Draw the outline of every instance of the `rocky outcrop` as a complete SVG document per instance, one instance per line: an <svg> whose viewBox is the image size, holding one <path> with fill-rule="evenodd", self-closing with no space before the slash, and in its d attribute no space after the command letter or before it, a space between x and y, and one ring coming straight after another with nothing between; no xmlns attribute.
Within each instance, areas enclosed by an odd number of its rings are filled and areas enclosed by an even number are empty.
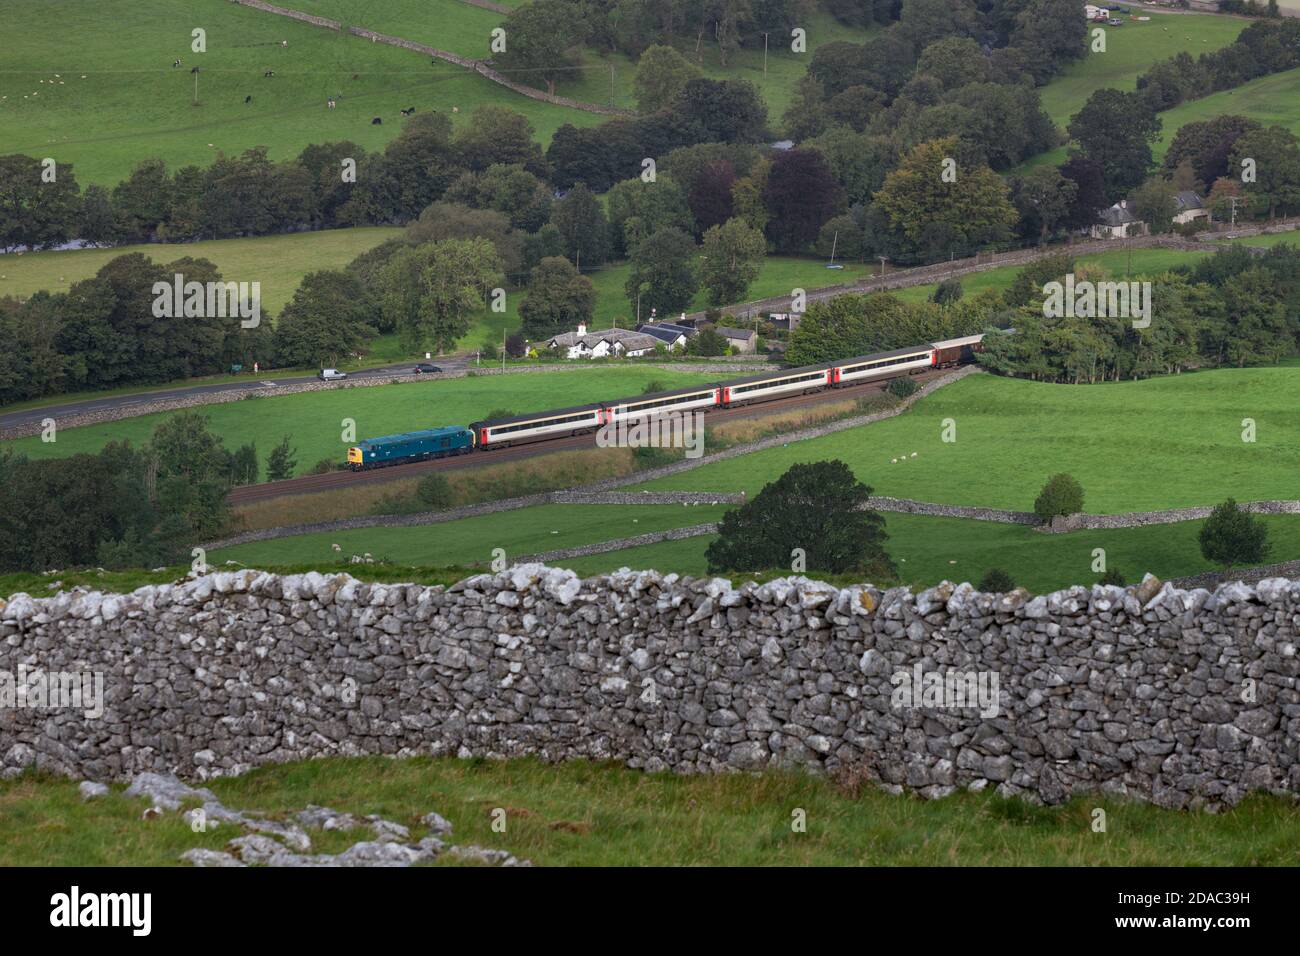
<svg viewBox="0 0 1300 956"><path fill-rule="evenodd" d="M1136 588L1078 587L1044 596L983 594L947 583L920 593L865 585L841 588L797 577L741 586L649 572L623 572L586 580L543 565L523 565L444 588L360 582L345 575L276 576L249 570L115 595L77 591L39 600L16 594L0 612L0 673L101 674L102 707L9 706L0 712L0 759L6 774L30 767L97 780L124 779L150 770L202 778L307 757L365 754L616 759L650 770L709 772L788 766L853 771L890 789L911 788L928 797L987 787L1052 803L1092 790L1131 795L1169 807L1232 804L1253 790L1295 793L1300 787L1299 582L1282 579L1185 592L1149 578Z"/></svg>

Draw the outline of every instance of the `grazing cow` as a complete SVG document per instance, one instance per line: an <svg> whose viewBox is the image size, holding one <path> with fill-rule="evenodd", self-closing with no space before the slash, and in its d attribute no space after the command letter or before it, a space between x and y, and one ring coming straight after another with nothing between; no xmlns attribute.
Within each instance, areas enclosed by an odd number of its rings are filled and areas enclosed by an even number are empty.
<svg viewBox="0 0 1300 956"><path fill-rule="evenodd" d="M264 73L264 77L275 77L275 74L274 70L269 70Z"/></svg>
<svg viewBox="0 0 1300 956"><path fill-rule="evenodd" d="M379 117L374 117L371 121L371 125L382 125L382 119Z"/></svg>
<svg viewBox="0 0 1300 956"><path fill-rule="evenodd" d="M414 107L404 109L400 110L401 114L405 116L413 115L415 109Z"/></svg>
<svg viewBox="0 0 1300 956"><path fill-rule="evenodd" d="M190 72L192 74L198 74L200 71L198 67L193 67Z"/></svg>
<svg viewBox="0 0 1300 956"><path fill-rule="evenodd" d="M182 63L180 58L176 58L173 63L173 68L181 67Z"/></svg>
<svg viewBox="0 0 1300 956"><path fill-rule="evenodd" d="M331 97L327 99L327 106L329 109L333 109L336 107L336 103L335 98Z"/></svg>
<svg viewBox="0 0 1300 956"><path fill-rule="evenodd" d="M251 103L252 98L250 94L245 97L244 103L246 104Z"/></svg>

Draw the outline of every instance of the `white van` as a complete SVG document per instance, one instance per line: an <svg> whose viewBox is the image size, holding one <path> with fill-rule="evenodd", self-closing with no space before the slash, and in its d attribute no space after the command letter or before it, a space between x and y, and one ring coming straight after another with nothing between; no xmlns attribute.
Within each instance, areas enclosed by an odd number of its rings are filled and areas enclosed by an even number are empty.
<svg viewBox="0 0 1300 956"><path fill-rule="evenodd" d="M318 378L324 381L342 380L347 378L347 373L331 368L327 368L321 370L318 374Z"/></svg>

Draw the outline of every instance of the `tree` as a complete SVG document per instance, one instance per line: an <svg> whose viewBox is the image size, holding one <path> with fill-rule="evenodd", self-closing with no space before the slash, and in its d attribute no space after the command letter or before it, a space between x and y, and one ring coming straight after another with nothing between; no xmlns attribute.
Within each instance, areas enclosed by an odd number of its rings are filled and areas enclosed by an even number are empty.
<svg viewBox="0 0 1300 956"><path fill-rule="evenodd" d="M888 175L884 185L876 195L876 206L884 211L891 227L916 249L930 246L932 251L947 251L933 239L940 226L952 249L973 250L985 244L1006 240L1017 219L1006 183L987 167L957 168L956 181L945 181L944 170L952 168L949 162L957 145L956 138L949 137L919 145L906 156L900 166Z"/></svg>
<svg viewBox="0 0 1300 956"><path fill-rule="evenodd" d="M1175 190L1170 183L1157 177L1153 177L1145 182L1133 192L1133 205L1134 214L1138 219L1146 222L1154 235L1170 232L1173 226L1173 218L1178 212Z"/></svg>
<svg viewBox="0 0 1300 956"><path fill-rule="evenodd" d="M1113 203L1145 179L1153 161L1151 145L1159 134L1161 126L1159 118L1139 93L1103 88L1095 91L1068 125L1069 136L1078 144L1083 156L1100 164L1108 198Z"/></svg>
<svg viewBox="0 0 1300 956"><path fill-rule="evenodd" d="M293 474L297 466L296 449L290 445L290 436L285 435L268 455L266 473L268 482L280 481L290 478Z"/></svg>
<svg viewBox="0 0 1300 956"><path fill-rule="evenodd" d="M541 147L534 139L534 128L526 116L508 107L492 105L481 105L472 112L468 124L457 130L453 141L461 163L472 171L483 171L495 165L519 165L533 172L544 172L545 164Z"/></svg>
<svg viewBox="0 0 1300 956"><path fill-rule="evenodd" d="M392 317L403 347L410 351L448 350L469 330L474 314L484 307L491 290L504 284L501 259L492 243L484 238L446 240L429 243L397 253L385 268L381 282L381 295L384 311Z"/></svg>
<svg viewBox="0 0 1300 956"><path fill-rule="evenodd" d="M15 154L0 157L0 249L15 249L23 246L34 250L55 246L73 237L78 230L78 216L82 210L80 191L71 164L60 164L48 168L40 161L32 157ZM51 181L47 178L52 172L55 178Z"/></svg>
<svg viewBox="0 0 1300 956"><path fill-rule="evenodd" d="M606 202L611 230L616 241L616 254L630 252L645 237L662 228L673 227L689 232L694 232L695 222L682 189L672 177L659 174L655 180L648 182L639 177L620 181L607 193Z"/></svg>
<svg viewBox="0 0 1300 956"><path fill-rule="evenodd" d="M241 446L231 454L229 467L232 485L237 486L248 485L257 483L260 467L257 455L255 443L248 443Z"/></svg>
<svg viewBox="0 0 1300 956"><path fill-rule="evenodd" d="M416 487L416 499L432 511L443 510L450 507L454 500L454 493L448 480L444 474L434 472L421 478Z"/></svg>
<svg viewBox="0 0 1300 956"><path fill-rule="evenodd" d="M1026 228L1036 230L1040 245L1045 244L1051 233L1066 220L1078 190L1078 186L1074 181L1063 176L1059 170L1050 166L1034 167L1019 183L1015 195L1015 205Z"/></svg>
<svg viewBox="0 0 1300 956"><path fill-rule="evenodd" d="M1244 190L1258 214L1265 213L1269 219L1274 218L1280 209L1288 211L1300 209L1300 147L1295 136L1282 126L1273 126L1247 132L1238 139L1233 149L1232 160L1234 170L1242 171L1244 162L1252 160L1255 172L1255 181L1245 181Z"/></svg>
<svg viewBox="0 0 1300 956"><path fill-rule="evenodd" d="M1046 522L1054 517L1075 514L1082 511L1084 498L1083 488L1070 474L1059 473L1050 477L1034 503L1034 512Z"/></svg>
<svg viewBox="0 0 1300 956"><path fill-rule="evenodd" d="M766 250L766 242L761 232L738 219L730 219L724 225L711 227L704 235L703 248L704 254L700 270L701 282L709 294L709 303L716 306L731 304L742 301L751 284L759 273Z"/></svg>
<svg viewBox="0 0 1300 956"><path fill-rule="evenodd" d="M691 80L702 76L701 71L671 46L653 45L644 50L638 59L634 81L634 92L639 113L652 113L670 106L678 95Z"/></svg>
<svg viewBox="0 0 1300 956"><path fill-rule="evenodd" d="M1164 167L1172 170L1185 161L1190 162L1196 177L1204 184L1232 175L1230 159L1237 141L1245 133L1260 129L1260 124L1251 119L1236 115L1223 115L1204 121L1188 123L1179 128L1165 156Z"/></svg>
<svg viewBox="0 0 1300 956"><path fill-rule="evenodd" d="M844 193L822 154L815 149L797 148L777 154L773 161L763 192L763 200L768 214L767 233L779 250L785 252L802 252L815 240L823 224L843 209Z"/></svg>
<svg viewBox="0 0 1300 956"><path fill-rule="evenodd" d="M578 272L571 262L561 257L546 257L533 269L526 294L519 307L523 332L533 341L541 341L557 333L573 329L580 323L590 323L594 310L596 295L592 281Z"/></svg>
<svg viewBox="0 0 1300 956"><path fill-rule="evenodd" d="M496 68L507 75L518 73L517 80L527 84L538 78L545 81L548 93L554 95L557 81L568 76L579 63L576 52L590 33L589 21L579 14L575 5L567 0L533 0L514 9L503 22L506 44L505 51L495 55L493 62Z"/></svg>
<svg viewBox="0 0 1300 956"><path fill-rule="evenodd" d="M325 367L337 365L344 359L358 353L375 333L377 315L371 300L359 280L353 276L337 270L322 270L307 274L278 319L275 332L275 353L279 362L290 367Z"/></svg>
<svg viewBox="0 0 1300 956"><path fill-rule="evenodd" d="M657 231L641 241L633 251L631 259L631 272L624 288L630 304L635 308L639 299L643 311L655 310L664 315L682 311L688 308L700 284L693 264L697 251L694 240L686 233L671 226Z"/></svg>
<svg viewBox="0 0 1300 956"><path fill-rule="evenodd" d="M1230 498L1214 508L1198 535L1202 555L1207 560L1222 566L1225 574L1234 566L1262 564L1271 552L1267 527L1262 520L1243 510Z"/></svg>
<svg viewBox="0 0 1300 956"><path fill-rule="evenodd" d="M939 283L931 297L931 301L939 305L947 305L958 301L962 298L964 291L960 279L954 277L943 280Z"/></svg>
<svg viewBox="0 0 1300 956"><path fill-rule="evenodd" d="M227 524L229 508L226 498L231 486L231 461L219 438L208 430L208 418L198 413L185 411L170 417L155 429L145 453L151 489L159 511L166 517L171 535L204 538L219 532Z"/></svg>
<svg viewBox="0 0 1300 956"><path fill-rule="evenodd" d="M609 260L613 253L613 246L609 224L599 202L585 184L579 182L560 200L556 202L552 212L552 224L556 226L564 243L565 253L580 269L584 265L589 268L598 266Z"/></svg>
<svg viewBox="0 0 1300 956"><path fill-rule="evenodd" d="M492 210L507 215L511 226L529 233L535 232L549 221L553 199L551 190L543 181L520 165L495 164L480 173L466 172L450 187L444 197L447 201L475 208Z"/></svg>
<svg viewBox="0 0 1300 956"><path fill-rule="evenodd" d="M713 80L706 77L697 77L686 84L674 99L668 112L673 114L688 138L679 145L694 143L752 143L761 141L767 118L765 102L753 83L747 80Z"/></svg>
<svg viewBox="0 0 1300 956"><path fill-rule="evenodd" d="M734 210L733 190L737 179L734 167L729 161L721 160L709 164L700 171L689 194L689 205L694 218L694 226L702 232L714 226L720 225L732 217Z"/></svg>
<svg viewBox="0 0 1300 956"><path fill-rule="evenodd" d="M983 575L976 590L986 593L1007 593L1015 589L1014 580L1008 572L1000 568L991 568Z"/></svg>
<svg viewBox="0 0 1300 956"><path fill-rule="evenodd" d="M1099 222L1099 213L1109 205L1101 164L1081 156L1073 156L1058 168L1062 176L1073 183L1075 188L1073 198L1062 225L1071 229L1086 229Z"/></svg>
<svg viewBox="0 0 1300 956"><path fill-rule="evenodd" d="M793 549L803 550L806 570L835 573L858 571L883 574L892 578L896 571L883 546L888 537L882 515L866 507L873 489L859 481L846 463L836 460L794 465L777 480L765 486L754 499L724 515L717 538L705 550L709 573L733 570L759 570L791 567Z"/></svg>
<svg viewBox="0 0 1300 956"><path fill-rule="evenodd" d="M707 357L713 357L727 354L730 346L728 340L711 326L707 326L688 340L686 348L687 354Z"/></svg>

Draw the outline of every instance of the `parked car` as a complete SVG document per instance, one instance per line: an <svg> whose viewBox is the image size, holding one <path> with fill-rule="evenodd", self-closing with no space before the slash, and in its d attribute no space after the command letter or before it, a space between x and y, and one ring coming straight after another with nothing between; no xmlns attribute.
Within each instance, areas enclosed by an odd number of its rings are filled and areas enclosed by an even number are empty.
<svg viewBox="0 0 1300 956"><path fill-rule="evenodd" d="M1124 21L1118 18L1111 18L1107 21L1109 25L1114 26L1118 26L1123 25Z"/></svg>
<svg viewBox="0 0 1300 956"><path fill-rule="evenodd" d="M325 368L320 371L317 376L320 380L327 381L341 380L347 378L347 373L338 370L333 368Z"/></svg>
<svg viewBox="0 0 1300 956"><path fill-rule="evenodd" d="M420 363L415 366L413 370L413 374L430 374L439 373L444 370L436 365L428 363Z"/></svg>

